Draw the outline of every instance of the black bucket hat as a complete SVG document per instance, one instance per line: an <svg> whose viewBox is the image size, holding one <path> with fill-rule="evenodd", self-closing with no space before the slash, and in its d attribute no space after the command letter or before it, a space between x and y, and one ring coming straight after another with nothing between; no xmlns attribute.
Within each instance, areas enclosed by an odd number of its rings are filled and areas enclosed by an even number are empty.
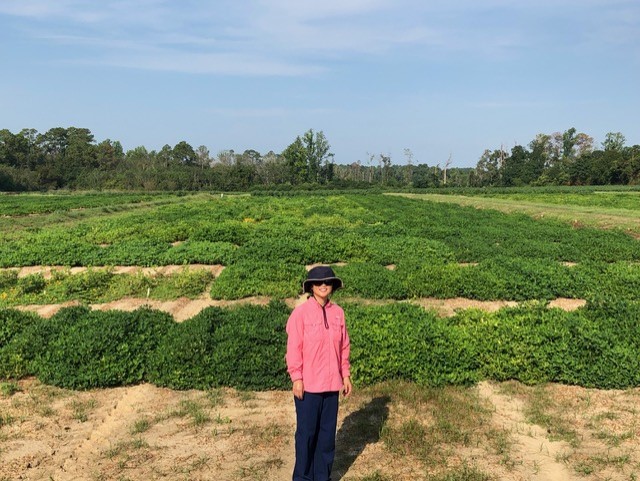
<svg viewBox="0 0 640 481"><path fill-rule="evenodd" d="M327 266L316 266L308 271L307 278L303 283L303 293L310 293L311 289L312 283L318 281L323 281L330 282L333 287L333 291L343 287L343 283L340 278L336 277L331 267Z"/></svg>

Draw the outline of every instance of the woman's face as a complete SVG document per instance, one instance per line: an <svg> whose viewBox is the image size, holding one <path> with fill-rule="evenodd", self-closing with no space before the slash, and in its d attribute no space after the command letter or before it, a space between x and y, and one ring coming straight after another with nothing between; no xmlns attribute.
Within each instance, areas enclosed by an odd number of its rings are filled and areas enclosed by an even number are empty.
<svg viewBox="0 0 640 481"><path fill-rule="evenodd" d="M312 292L315 298L325 302L332 292L333 288L331 281L327 281L327 283L320 284L316 282L312 284Z"/></svg>

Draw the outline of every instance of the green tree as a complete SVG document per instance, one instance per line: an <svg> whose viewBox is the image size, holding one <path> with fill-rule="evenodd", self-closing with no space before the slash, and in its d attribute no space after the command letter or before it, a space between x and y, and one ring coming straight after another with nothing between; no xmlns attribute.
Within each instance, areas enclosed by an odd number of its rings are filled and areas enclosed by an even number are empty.
<svg viewBox="0 0 640 481"><path fill-rule="evenodd" d="M626 140L625 136L619 132L610 132L606 134L605 140L602 144L604 150L607 151L622 152L624 148Z"/></svg>
<svg viewBox="0 0 640 481"><path fill-rule="evenodd" d="M292 184L299 184L305 182L307 179L308 172L307 165L307 151L303 142L299 136L282 152L282 156L285 160L286 165L289 172L289 182Z"/></svg>
<svg viewBox="0 0 640 481"><path fill-rule="evenodd" d="M197 158L196 154L192 146L185 141L181 141L175 145L172 151L172 158L175 163L182 165L186 165L191 166L196 164Z"/></svg>
<svg viewBox="0 0 640 481"><path fill-rule="evenodd" d="M320 183L328 181L333 172L333 168L329 165L333 163L333 155L330 151L330 145L323 132L321 131L314 133L313 129L309 129L303 136L303 143L306 153L307 175L307 181L314 183Z"/></svg>

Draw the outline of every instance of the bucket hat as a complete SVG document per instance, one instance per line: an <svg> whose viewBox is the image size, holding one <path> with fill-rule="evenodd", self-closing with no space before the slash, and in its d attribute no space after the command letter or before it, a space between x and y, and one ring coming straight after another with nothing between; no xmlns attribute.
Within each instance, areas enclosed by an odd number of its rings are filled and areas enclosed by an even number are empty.
<svg viewBox="0 0 640 481"><path fill-rule="evenodd" d="M343 287L343 283L340 278L336 277L331 267L327 266L316 266L308 271L307 278L303 283L303 293L310 293L311 289L312 283L318 281L323 281L330 282L333 287L333 291Z"/></svg>

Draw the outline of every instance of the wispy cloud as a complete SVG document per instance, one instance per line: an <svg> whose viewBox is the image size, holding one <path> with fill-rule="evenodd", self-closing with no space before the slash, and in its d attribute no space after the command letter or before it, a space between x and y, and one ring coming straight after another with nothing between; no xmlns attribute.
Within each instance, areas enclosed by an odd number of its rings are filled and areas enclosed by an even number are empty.
<svg viewBox="0 0 640 481"><path fill-rule="evenodd" d="M617 0L614 7L606 0L526 0L518 2L503 0L432 2L417 0L328 0L321 2L302 2L298 0L220 0L214 3L189 0L178 2L167 0L107 0L100 2L85 0L5 0L0 3L0 17L20 17L34 38L40 38L85 49L75 57L79 63L102 63L128 68L228 75L269 76L277 75L288 76L312 75L329 70L328 63L336 59L344 61L390 54L396 54L423 59L431 55L476 55L491 58L513 55L525 55L533 43L542 41L556 48L564 48L562 22L592 22L593 27L573 42L596 46L598 42L638 46L640 8L635 0ZM558 32L548 31L543 37L538 29L549 19L558 25ZM603 12L597 19L583 17L594 11Z"/></svg>

